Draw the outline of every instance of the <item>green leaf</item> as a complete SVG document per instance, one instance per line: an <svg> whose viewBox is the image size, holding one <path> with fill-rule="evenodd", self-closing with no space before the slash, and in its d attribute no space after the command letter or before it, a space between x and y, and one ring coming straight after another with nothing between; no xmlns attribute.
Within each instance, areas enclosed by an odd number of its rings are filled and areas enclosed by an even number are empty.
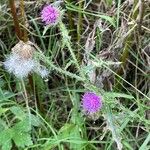
<svg viewBox="0 0 150 150"><path fill-rule="evenodd" d="M26 122L25 124L27 124L28 121L29 123L28 119L29 121L28 116L29 118L28 114L25 113L21 107L17 106L14 106L10 108L11 111L18 119L23 120ZM31 120L31 124L34 126L39 126L41 124L40 119L36 116L32 114L30 114Z"/></svg>
<svg viewBox="0 0 150 150"><path fill-rule="evenodd" d="M10 108L11 111L18 119L23 120L25 117L26 116L22 108L18 106L14 106Z"/></svg>
<svg viewBox="0 0 150 150"><path fill-rule="evenodd" d="M105 96L113 98L119 97L123 98L132 99L135 98L131 95L121 93L111 92L105 92Z"/></svg>
<svg viewBox="0 0 150 150"><path fill-rule="evenodd" d="M31 131L31 126L29 120L30 119L23 119L25 120L21 121L14 126L13 129L14 131L19 132L17 131L23 132L27 132Z"/></svg>
<svg viewBox="0 0 150 150"><path fill-rule="evenodd" d="M39 117L32 114L31 115L31 123L32 125L37 127L41 125L41 121L40 121Z"/></svg>
<svg viewBox="0 0 150 150"><path fill-rule="evenodd" d="M17 146L20 147L25 148L23 147L31 145L33 144L31 138L30 133L31 129L31 125L30 124L29 119L23 119L25 120L21 121L18 123L12 128L13 132L13 138L12 138Z"/></svg>
<svg viewBox="0 0 150 150"><path fill-rule="evenodd" d="M15 132L15 134L13 138L14 141L17 146L20 147L24 148L25 146L29 146L33 144L30 134L28 133L17 131L19 132Z"/></svg>
<svg viewBox="0 0 150 150"><path fill-rule="evenodd" d="M115 118L111 111L111 108L108 106L106 107L107 111L107 115L106 113L105 117L107 124L107 128L111 131L112 135L112 139L116 142L118 150L122 150L123 144L122 146L122 141L120 140L122 140L120 128L120 125L117 123L116 122Z"/></svg>
<svg viewBox="0 0 150 150"><path fill-rule="evenodd" d="M80 130L79 126L76 125L73 129L70 134L71 139L75 140L82 141L81 135L80 134ZM84 145L78 142L76 144L74 143L70 143L70 149L75 149L73 150L82 149L83 146Z"/></svg>
<svg viewBox="0 0 150 150"><path fill-rule="evenodd" d="M12 144L11 140L7 140L9 141L5 141L5 143L3 143L2 148L2 150L11 150L12 146Z"/></svg>
<svg viewBox="0 0 150 150"><path fill-rule="evenodd" d="M0 145L2 145L2 150L10 150L12 146L11 139L13 137L13 133L11 129L6 129L2 131L1 130L0 137Z"/></svg>
<svg viewBox="0 0 150 150"><path fill-rule="evenodd" d="M7 128L7 125L5 121L1 119L0 120L0 135L2 131L6 128Z"/></svg>
<svg viewBox="0 0 150 150"><path fill-rule="evenodd" d="M13 133L11 129L7 129L3 130L0 134L0 145L2 145L7 141L11 140L11 139L13 135Z"/></svg>

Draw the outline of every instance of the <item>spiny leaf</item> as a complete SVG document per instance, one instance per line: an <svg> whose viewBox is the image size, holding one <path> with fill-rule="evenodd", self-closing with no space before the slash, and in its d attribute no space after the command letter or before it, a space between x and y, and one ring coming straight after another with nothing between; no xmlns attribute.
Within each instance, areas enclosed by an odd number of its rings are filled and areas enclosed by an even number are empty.
<svg viewBox="0 0 150 150"><path fill-rule="evenodd" d="M116 142L118 150L122 150L123 146L121 142L121 137L119 129L120 126L119 125L115 123L115 119L112 114L111 111L110 107L108 106L106 107L107 111L107 115L106 113L105 117L107 124L108 129L112 132L112 136L114 141Z"/></svg>

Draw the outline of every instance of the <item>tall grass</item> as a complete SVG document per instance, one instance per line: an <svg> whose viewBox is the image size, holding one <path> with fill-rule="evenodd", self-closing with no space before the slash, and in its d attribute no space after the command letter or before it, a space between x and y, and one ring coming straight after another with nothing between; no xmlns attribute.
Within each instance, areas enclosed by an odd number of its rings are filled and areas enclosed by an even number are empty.
<svg viewBox="0 0 150 150"><path fill-rule="evenodd" d="M149 150L150 137L149 132L150 128L149 103L150 98L149 83L149 57L150 41L149 36L150 34L149 3L141 0L132 2L119 0L115 1L108 0L102 1L95 0L91 1L73 1L69 0L59 3L64 10L64 16L57 26L46 28L40 18L40 12L45 3L49 3L44 1L26 1L22 0L22 5L19 5L19 1L7 1L1 0L0 3L0 57L1 61L0 74L0 139L0 149L5 150L15 149L48 150L96 150L100 149L105 150L139 150ZM21 80L10 74L4 69L3 64L12 47L20 40L29 39L31 44L36 49L35 58L47 67L50 73L48 77L43 79L36 73L31 74L32 79L28 78ZM103 97L103 107L97 115L91 116L84 114L82 108L81 103L83 92L91 91L97 93ZM16 11L11 12L12 4L15 4ZM20 31L24 32L24 36L20 36ZM20 17L20 6L22 11L22 17ZM21 20L16 22L16 19ZM24 3L25 9L23 8Z"/></svg>

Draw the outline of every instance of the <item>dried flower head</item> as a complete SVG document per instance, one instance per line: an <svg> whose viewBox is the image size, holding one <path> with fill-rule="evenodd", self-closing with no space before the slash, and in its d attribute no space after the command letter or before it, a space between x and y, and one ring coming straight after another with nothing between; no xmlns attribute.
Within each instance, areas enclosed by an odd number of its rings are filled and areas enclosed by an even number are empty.
<svg viewBox="0 0 150 150"><path fill-rule="evenodd" d="M28 59L32 58L33 54L35 50L33 47L34 46L31 46L30 42L24 43L23 41L19 41L12 49L12 54L17 54L23 59Z"/></svg>
<svg viewBox="0 0 150 150"><path fill-rule="evenodd" d="M48 5L44 7L41 12L41 18L43 22L45 22L46 25L56 25L59 21L61 17L61 12L59 8L53 5Z"/></svg>
<svg viewBox="0 0 150 150"><path fill-rule="evenodd" d="M48 76L48 71L45 66L40 65L37 60L34 60L33 56L35 49L31 46L30 42L24 43L23 41L19 41L12 49L12 50L11 54L7 57L5 62L3 63L5 68L9 73L13 73L16 77L21 78L27 77L30 73L34 72L38 73L38 74L42 76L40 77L44 77Z"/></svg>
<svg viewBox="0 0 150 150"><path fill-rule="evenodd" d="M82 99L82 103L83 111L89 114L93 114L99 111L102 106L102 98L94 93L90 92L86 92L83 96Z"/></svg>

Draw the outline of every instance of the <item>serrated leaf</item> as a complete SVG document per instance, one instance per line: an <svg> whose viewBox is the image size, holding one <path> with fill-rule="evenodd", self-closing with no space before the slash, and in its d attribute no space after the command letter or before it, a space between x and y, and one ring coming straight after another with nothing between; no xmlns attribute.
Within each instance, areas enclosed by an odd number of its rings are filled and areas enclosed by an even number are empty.
<svg viewBox="0 0 150 150"><path fill-rule="evenodd" d="M25 146L29 146L33 144L31 137L29 133L24 133L26 132L17 131L19 132L15 132L15 134L13 138L14 141L17 146L20 147L24 148Z"/></svg>
<svg viewBox="0 0 150 150"><path fill-rule="evenodd" d="M31 115L31 123L32 125L37 127L41 125L41 121L40 121L39 117L32 114Z"/></svg>
<svg viewBox="0 0 150 150"><path fill-rule="evenodd" d="M11 139L13 137L13 133L11 129L6 129L2 131L1 130L0 137L0 145L2 145L2 150L10 150L12 146Z"/></svg>
<svg viewBox="0 0 150 150"><path fill-rule="evenodd" d="M31 129L31 125L29 121L29 119L23 119L25 120L21 121L15 125L14 126L12 129L13 131L13 136L12 138L17 146L20 147L25 148L23 147L31 145L33 144L31 138L30 133Z"/></svg>
<svg viewBox="0 0 150 150"><path fill-rule="evenodd" d="M31 126L29 120L30 119L23 119L25 120L21 121L14 126L13 129L15 131L25 132L29 132L31 130Z"/></svg>
<svg viewBox="0 0 150 150"><path fill-rule="evenodd" d="M17 106L19 107L16 106L14 106L10 108L11 111L18 119L23 120L24 119L26 115L22 109L20 108L22 107Z"/></svg>
<svg viewBox="0 0 150 150"><path fill-rule="evenodd" d="M111 110L112 109L108 106L106 107L107 111L107 115L106 113L105 117L107 124L107 128L111 131L113 140L116 142L118 150L122 150L123 147L121 139L122 139L121 134L119 128L120 130L120 125L115 122L115 118L112 113Z"/></svg>
<svg viewBox="0 0 150 150"><path fill-rule="evenodd" d="M6 122L4 120L0 119L0 134L6 127L7 129L7 125Z"/></svg>
<svg viewBox="0 0 150 150"><path fill-rule="evenodd" d="M11 150L12 146L12 144L11 140L7 140L9 141L5 141L5 143L3 143L2 148L2 150Z"/></svg>
<svg viewBox="0 0 150 150"><path fill-rule="evenodd" d="M7 141L11 140L12 136L13 138L13 133L11 129L7 129L3 130L0 134L0 145L2 145Z"/></svg>

